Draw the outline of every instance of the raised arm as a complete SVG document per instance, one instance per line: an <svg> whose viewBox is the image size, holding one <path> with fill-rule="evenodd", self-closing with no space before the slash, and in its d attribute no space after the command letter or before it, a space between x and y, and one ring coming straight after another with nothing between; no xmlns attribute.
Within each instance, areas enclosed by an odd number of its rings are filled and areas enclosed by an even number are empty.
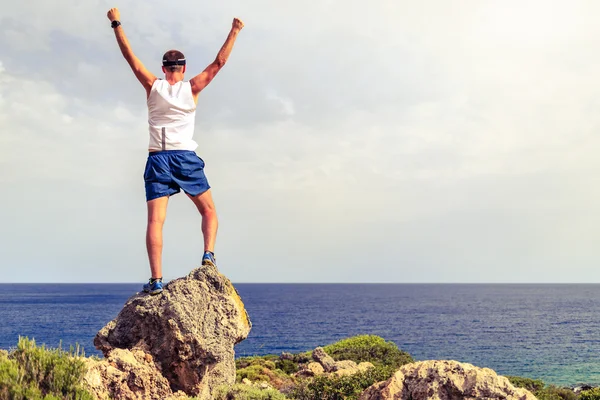
<svg viewBox="0 0 600 400"><path fill-rule="evenodd" d="M206 67L204 71L190 80L193 95L195 100L197 101L198 94L210 83L226 62L230 54L238 34L244 26L243 22L235 17L232 23L232 27L224 44L220 50L215 60L211 64Z"/></svg>
<svg viewBox="0 0 600 400"><path fill-rule="evenodd" d="M112 26L117 25L114 29L116 39L122 54L130 66L137 79L138 79L146 91L147 97L149 94L153 84L157 78L152 73L148 71L140 60L135 56L127 39L122 26L120 23L120 14L117 8L113 8L108 11L107 16L111 22ZM114 23L113 21L118 21Z"/></svg>

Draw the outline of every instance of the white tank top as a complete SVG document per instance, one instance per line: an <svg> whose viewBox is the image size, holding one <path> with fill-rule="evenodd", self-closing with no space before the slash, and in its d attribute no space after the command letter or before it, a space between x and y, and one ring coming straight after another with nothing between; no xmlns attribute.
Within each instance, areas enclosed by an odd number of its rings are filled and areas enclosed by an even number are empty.
<svg viewBox="0 0 600 400"><path fill-rule="evenodd" d="M176 150L195 150L198 144L192 139L194 132L196 105L194 101L190 82L180 81L171 86L167 80L157 79L153 85L147 100L149 132L149 151Z"/></svg>

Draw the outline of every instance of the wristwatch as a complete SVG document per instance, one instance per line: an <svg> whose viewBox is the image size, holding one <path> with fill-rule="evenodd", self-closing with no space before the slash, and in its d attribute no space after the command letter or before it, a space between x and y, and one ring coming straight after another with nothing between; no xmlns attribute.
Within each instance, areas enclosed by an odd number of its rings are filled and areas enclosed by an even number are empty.
<svg viewBox="0 0 600 400"><path fill-rule="evenodd" d="M112 28L116 28L121 25L121 22L117 20L115 20L111 22L111 26Z"/></svg>

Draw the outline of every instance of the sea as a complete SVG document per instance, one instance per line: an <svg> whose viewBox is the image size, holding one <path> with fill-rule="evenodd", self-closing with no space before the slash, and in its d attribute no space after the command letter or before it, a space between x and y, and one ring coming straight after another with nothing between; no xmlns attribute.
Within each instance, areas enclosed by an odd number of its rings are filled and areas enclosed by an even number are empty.
<svg viewBox="0 0 600 400"><path fill-rule="evenodd" d="M412 355L415 360L450 359L490 368L502 375L514 375L540 379L549 384L572 386L583 383L600 386L600 285L596 284L235 284L245 304L253 326L248 338L236 346L236 357L306 351L356 335L370 334L380 336ZM140 289L140 284L0 284L0 348L9 350L15 347L19 336L34 338L38 344L66 348L78 344L84 348L86 355L101 355L92 344L95 333L116 316L128 298Z"/></svg>

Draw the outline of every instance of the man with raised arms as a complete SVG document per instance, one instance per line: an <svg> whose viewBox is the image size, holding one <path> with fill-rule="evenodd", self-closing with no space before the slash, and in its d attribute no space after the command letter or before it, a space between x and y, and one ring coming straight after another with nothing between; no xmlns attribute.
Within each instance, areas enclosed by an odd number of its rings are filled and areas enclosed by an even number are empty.
<svg viewBox="0 0 600 400"><path fill-rule="evenodd" d="M112 8L107 13L121 52L135 75L146 91L148 111L149 135L149 154L144 173L148 217L147 222L146 243L151 273L150 281L142 287L144 291L154 295L162 292L162 250L163 244L162 233L169 196L183 190L196 206L202 218L202 230L204 241L203 265L211 264L216 265L214 251L218 222L209 184L204 173L204 161L194 153L198 145L193 139L196 106L199 94L212 80L228 59L238 34L244 25L241 20L234 18L231 29L215 60L200 73L188 81L183 81L187 63L184 56L179 50L169 50L163 55L162 68L166 79L159 79L150 72L145 67L132 51L121 24L120 14L117 8Z"/></svg>

